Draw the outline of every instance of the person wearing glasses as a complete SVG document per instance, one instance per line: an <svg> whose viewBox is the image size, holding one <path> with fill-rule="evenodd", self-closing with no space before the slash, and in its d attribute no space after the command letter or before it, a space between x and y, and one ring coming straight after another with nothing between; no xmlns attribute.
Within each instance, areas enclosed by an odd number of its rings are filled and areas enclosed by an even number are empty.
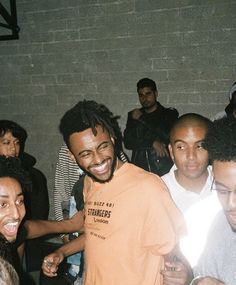
<svg viewBox="0 0 236 285"><path fill-rule="evenodd" d="M208 151L212 161L214 178L215 180L212 190L216 192L223 209L218 214L215 219L208 237L207 243L204 251L198 263L194 268L195 281L194 279L192 283L194 285L220 285L224 284L231 285L235 285L236 279L236 222L236 119L231 117L215 121L210 128L206 138L205 146Z"/></svg>

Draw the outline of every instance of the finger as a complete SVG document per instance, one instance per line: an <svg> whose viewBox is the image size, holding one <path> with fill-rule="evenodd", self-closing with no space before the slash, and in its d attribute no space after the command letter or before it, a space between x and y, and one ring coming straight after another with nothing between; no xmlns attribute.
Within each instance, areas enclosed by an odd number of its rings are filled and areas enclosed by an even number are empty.
<svg viewBox="0 0 236 285"><path fill-rule="evenodd" d="M54 263L53 259L44 259L42 268L43 268L44 271L48 274L52 274L54 277L57 273L56 274L58 267L56 263Z"/></svg>

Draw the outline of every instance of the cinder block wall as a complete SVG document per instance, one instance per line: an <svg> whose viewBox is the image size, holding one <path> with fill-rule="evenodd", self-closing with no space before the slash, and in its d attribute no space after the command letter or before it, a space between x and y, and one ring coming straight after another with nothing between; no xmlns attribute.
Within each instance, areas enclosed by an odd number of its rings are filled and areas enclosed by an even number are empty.
<svg viewBox="0 0 236 285"><path fill-rule="evenodd" d="M235 19L236 1L222 0L102 0L17 0L18 23L21 29L19 40L0 42L0 117L15 120L27 129L29 135L26 150L37 158L37 167L46 174L52 203L52 194L55 166L58 150L62 142L58 129L59 120L65 111L81 99L94 99L107 105L116 114L121 115L120 122L123 130L125 125L127 112L138 105L138 99L136 93L136 83L140 78L148 76L158 82L160 99L163 104L176 107L181 113L190 112L198 112L209 117L223 109L228 102L227 93L230 86L236 79L236 23Z"/></svg>

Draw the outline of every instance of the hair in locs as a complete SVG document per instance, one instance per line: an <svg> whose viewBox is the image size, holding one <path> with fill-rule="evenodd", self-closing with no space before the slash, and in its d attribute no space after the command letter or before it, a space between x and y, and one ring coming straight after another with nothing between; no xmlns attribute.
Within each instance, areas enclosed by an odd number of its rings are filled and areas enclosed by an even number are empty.
<svg viewBox="0 0 236 285"><path fill-rule="evenodd" d="M110 137L116 139L115 132L115 127L118 126L117 121L117 117L114 117L111 111L105 106L94 101L89 101L85 100L81 101L72 108L65 113L61 120L59 128L68 147L70 150L70 144L69 140L71 135L74 133L83 131L91 128L91 129L95 137L97 135L97 131L96 127L100 126L109 133ZM113 159L111 175L106 181L101 181L92 174L88 172L79 165L82 170L89 176L97 181L102 183L107 182L112 178L116 165L117 161L117 157L114 150L114 159Z"/></svg>

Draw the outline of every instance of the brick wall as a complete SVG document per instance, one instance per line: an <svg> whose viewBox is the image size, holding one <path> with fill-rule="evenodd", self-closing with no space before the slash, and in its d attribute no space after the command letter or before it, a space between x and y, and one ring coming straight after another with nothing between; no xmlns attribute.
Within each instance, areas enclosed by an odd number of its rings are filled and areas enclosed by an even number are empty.
<svg viewBox="0 0 236 285"><path fill-rule="evenodd" d="M17 0L18 23L21 29L19 40L0 42L0 117L15 120L27 129L29 136L27 144L27 151L33 154L38 160L37 166L46 174L52 200L53 179L58 148L62 141L58 131L59 119L68 108L83 98L92 99L105 103L116 114L121 115L120 123L123 129L125 125L127 112L138 105L135 83L141 78L147 76L157 81L159 88L159 99L164 105L176 107L180 112L198 112L209 117L223 109L227 103L227 93L230 86L236 79L236 23L235 19L236 1L222 0L113 0Z"/></svg>

